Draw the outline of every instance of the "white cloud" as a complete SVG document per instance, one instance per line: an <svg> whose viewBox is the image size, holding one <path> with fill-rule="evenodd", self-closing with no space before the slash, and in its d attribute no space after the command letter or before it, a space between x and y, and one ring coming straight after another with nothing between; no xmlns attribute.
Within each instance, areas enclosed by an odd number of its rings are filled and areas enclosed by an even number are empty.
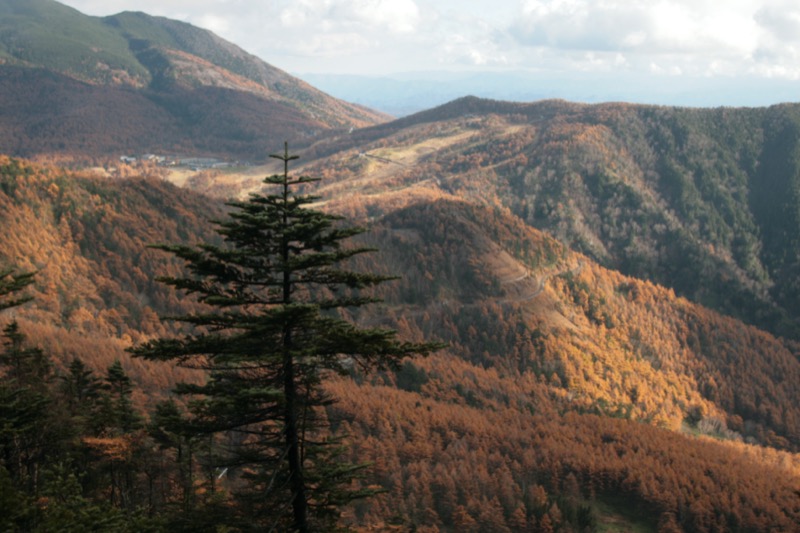
<svg viewBox="0 0 800 533"><path fill-rule="evenodd" d="M700 0L660 0L654 1L608 0L599 2L591 0L528 0L523 3L518 20L509 29L519 42L527 46L547 46L555 48L603 51L634 51L654 53L698 52L741 48L752 42L757 28L748 10L729 9L730 4L704 2Z"/></svg>
<svg viewBox="0 0 800 533"><path fill-rule="evenodd" d="M298 3L285 8L280 13L279 19L282 25L288 28L297 28L301 27L308 22L309 18L310 10L305 7L303 2L298 2Z"/></svg>
<svg viewBox="0 0 800 533"><path fill-rule="evenodd" d="M61 0L92 15L105 15L125 10L136 10L182 20L211 30L277 66L297 72L344 71L374 73L417 70L492 67L559 71L664 73L699 76L751 74L791 78L800 76L800 0L521 0L512 3L493 0Z"/></svg>
<svg viewBox="0 0 800 533"><path fill-rule="evenodd" d="M595 71L603 54L623 53L627 59L627 68L643 72L708 76L765 75L793 78L800 76L800 56L796 45L800 45L800 4L795 0L654 0L524 0L520 6L517 20L509 24L508 33L522 48L548 50L552 56L560 54L570 58L572 68ZM581 62L572 51L594 52L594 56Z"/></svg>
<svg viewBox="0 0 800 533"><path fill-rule="evenodd" d="M281 22L285 25L291 27L311 26L329 31L336 31L344 27L357 28L363 32L388 31L392 33L406 33L414 30L419 20L419 10L414 0L300 0L290 3L282 9L280 16Z"/></svg>
<svg viewBox="0 0 800 533"><path fill-rule="evenodd" d="M766 3L755 12L754 19L760 30L758 43L752 53L753 65L751 70L756 74L770 78L800 79L800 5L793 1L779 0Z"/></svg>
<svg viewBox="0 0 800 533"><path fill-rule="evenodd" d="M333 58L343 55L355 54L366 49L376 46L366 38L358 33L323 33L325 34L316 35L299 43L297 51L310 55L318 57Z"/></svg>
<svg viewBox="0 0 800 533"><path fill-rule="evenodd" d="M229 31L230 27L230 19L220 15L212 14L205 14L195 19L195 25L209 30L217 34L222 35Z"/></svg>
<svg viewBox="0 0 800 533"><path fill-rule="evenodd" d="M765 31L769 37L786 42L795 42L800 41L800 6L794 1L791 2L771 3L760 8L755 14L754 19Z"/></svg>
<svg viewBox="0 0 800 533"><path fill-rule="evenodd" d="M278 56L290 57L295 69L302 70L316 62L318 71L322 60L325 70L332 71L347 65L381 64L375 56L382 53L389 56L400 50L406 49L416 38L416 29L420 22L420 11L414 0L272 0L274 15L270 18L263 15L258 19L270 22L270 32L262 31L260 41L254 48L272 48L272 53L257 52L268 61L283 67ZM365 56L372 56L369 62Z"/></svg>
<svg viewBox="0 0 800 533"><path fill-rule="evenodd" d="M496 42L487 38L477 39L470 35L452 32L442 34L432 47L436 51L438 64L447 65L480 66L504 66L511 63L505 52Z"/></svg>
<svg viewBox="0 0 800 533"><path fill-rule="evenodd" d="M371 25L388 28L391 32L402 33L407 33L415 30L419 21L419 8L413 0L352 0L347 3L347 9L351 11L354 16Z"/></svg>

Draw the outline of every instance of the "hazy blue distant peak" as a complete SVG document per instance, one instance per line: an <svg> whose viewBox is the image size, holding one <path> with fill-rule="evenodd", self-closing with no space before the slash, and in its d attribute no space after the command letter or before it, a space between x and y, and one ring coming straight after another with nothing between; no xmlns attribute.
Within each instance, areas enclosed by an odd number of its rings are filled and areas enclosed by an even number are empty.
<svg viewBox="0 0 800 533"><path fill-rule="evenodd" d="M594 75L583 73L567 73L557 74L520 71L504 72L460 72L433 71L429 72L406 72L383 76L370 76L343 74L297 74L300 78L336 97L397 116L402 116L433 107L468 94L488 98L522 102L556 98L579 102L594 103L610 101L696 107L759 107L785 102L800 101L800 81L754 78L681 78L680 83L668 76Z"/></svg>

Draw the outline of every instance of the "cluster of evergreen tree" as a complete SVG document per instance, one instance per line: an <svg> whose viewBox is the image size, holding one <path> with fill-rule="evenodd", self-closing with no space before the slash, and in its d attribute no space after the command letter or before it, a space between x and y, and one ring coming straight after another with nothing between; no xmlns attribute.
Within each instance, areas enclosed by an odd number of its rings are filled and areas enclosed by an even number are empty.
<svg viewBox="0 0 800 533"><path fill-rule="evenodd" d="M8 531L326 531L336 529L342 505L372 493L356 481L365 465L342 461L343 441L331 431L328 408L335 402L320 386L328 376L347 373L355 366L370 369L398 368L404 357L428 353L440 347L437 343L401 343L390 329L361 328L344 319L344 310L374 302L367 289L391 278L347 270L347 261L372 249L345 247L342 243L362 230L346 226L340 218L308 208L317 198L294 192L315 179L288 176L289 150L275 157L284 162L284 173L264 180L277 192L232 203L229 219L217 223L225 245L162 245L158 247L186 261L188 276L163 278L164 282L197 297L206 311L176 319L190 326L183 337L157 339L132 349L133 356L204 370L205 383L181 383L176 390L182 401L165 400L145 417L134 408L132 383L118 360L99 378L78 358L59 376L42 350L27 347L26 337L14 320L3 330L4 348L0 358L0 526ZM0 271L0 310L26 302L19 292L33 281L32 274Z"/></svg>
<svg viewBox="0 0 800 533"><path fill-rule="evenodd" d="M146 434L146 430L131 401L132 386L119 361L112 364L103 378L99 378L79 359L73 359L65 373L57 375L50 360L42 350L30 347L17 322L13 320L3 328L0 356L0 480L0 530L10 531L148 531L157 523L148 518L132 494L138 467L131 452L137 448L135 441ZM33 282L33 273L20 274L11 269L0 271L0 310L12 308L29 301L19 293Z"/></svg>

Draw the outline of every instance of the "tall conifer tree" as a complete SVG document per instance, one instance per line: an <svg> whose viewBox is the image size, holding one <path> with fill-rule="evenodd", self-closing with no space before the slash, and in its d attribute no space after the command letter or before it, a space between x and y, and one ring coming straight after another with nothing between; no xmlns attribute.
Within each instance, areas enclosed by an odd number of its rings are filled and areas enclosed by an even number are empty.
<svg viewBox="0 0 800 533"><path fill-rule="evenodd" d="M177 391L193 396L197 422L209 431L225 432L231 449L219 464L247 482L239 500L250 519L277 530L302 532L326 530L335 523L339 507L362 493L347 490L359 466L343 464L336 459L339 444L324 431L325 408L334 401L323 390L322 381L335 373L344 374L354 363L370 369L396 368L406 356L424 355L441 347L437 344L400 343L392 330L358 327L343 318L338 310L361 306L377 301L361 291L393 278L348 270L343 262L373 249L343 246L345 241L364 230L346 225L340 217L310 208L318 197L300 194L297 189L317 179L289 176L288 164L298 156L290 155L286 146L283 154L271 155L284 163L284 173L265 178L272 194L254 194L247 200L228 203L233 208L227 220L216 222L226 245L167 245L157 246L185 260L191 276L161 278L163 282L197 297L209 307L207 312L177 318L194 327L192 334L180 338L154 340L134 350L135 355L206 370L210 379L203 385L182 384Z"/></svg>

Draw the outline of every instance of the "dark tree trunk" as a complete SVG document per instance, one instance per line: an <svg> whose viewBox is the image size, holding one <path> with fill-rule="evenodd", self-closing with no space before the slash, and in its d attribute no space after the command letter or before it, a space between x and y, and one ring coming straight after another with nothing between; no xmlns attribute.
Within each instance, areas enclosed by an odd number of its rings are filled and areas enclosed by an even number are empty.
<svg viewBox="0 0 800 533"><path fill-rule="evenodd" d="M284 390L286 406L285 413L285 433L288 452L287 459L289 466L290 484L292 495L292 504L295 530L301 533L308 533L307 512L307 498L300 451L299 447L298 428L296 409L297 402L293 363L291 354L287 353L284 360ZM290 336L287 334L286 340L290 340Z"/></svg>

